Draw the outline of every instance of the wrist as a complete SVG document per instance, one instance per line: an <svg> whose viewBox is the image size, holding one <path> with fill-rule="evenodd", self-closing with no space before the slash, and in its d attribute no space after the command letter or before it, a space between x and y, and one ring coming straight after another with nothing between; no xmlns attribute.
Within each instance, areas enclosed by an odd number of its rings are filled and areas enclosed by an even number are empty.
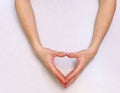
<svg viewBox="0 0 120 93"><path fill-rule="evenodd" d="M89 49L92 51L93 51L97 52L99 48L100 44L99 46L99 43L94 43L96 42L92 43L91 43L88 48Z"/></svg>
<svg viewBox="0 0 120 93"><path fill-rule="evenodd" d="M32 43L32 47L34 51L36 54L41 50L42 50L43 47L41 43L37 42L33 42L35 43Z"/></svg>
<svg viewBox="0 0 120 93"><path fill-rule="evenodd" d="M95 47L91 46L87 49L90 51L90 52L96 54L98 50L98 47L93 46Z"/></svg>

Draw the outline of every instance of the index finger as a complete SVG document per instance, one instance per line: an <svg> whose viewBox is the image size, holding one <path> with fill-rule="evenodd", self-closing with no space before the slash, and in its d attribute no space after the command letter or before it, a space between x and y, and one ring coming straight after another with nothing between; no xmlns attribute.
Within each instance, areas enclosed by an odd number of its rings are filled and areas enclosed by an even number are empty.
<svg viewBox="0 0 120 93"><path fill-rule="evenodd" d="M82 70L82 65L78 64L66 77L66 79L67 83L71 81L69 80L71 80L76 77L78 76L78 75Z"/></svg>
<svg viewBox="0 0 120 93"><path fill-rule="evenodd" d="M50 68L55 77L61 81L63 83L65 83L65 78L63 74L58 70L54 64L53 62L50 66Z"/></svg>

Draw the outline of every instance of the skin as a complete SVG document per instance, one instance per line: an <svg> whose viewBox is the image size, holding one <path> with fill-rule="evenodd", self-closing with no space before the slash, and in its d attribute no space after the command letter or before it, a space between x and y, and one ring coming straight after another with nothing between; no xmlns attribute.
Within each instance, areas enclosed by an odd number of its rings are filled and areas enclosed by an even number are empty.
<svg viewBox="0 0 120 93"><path fill-rule="evenodd" d="M78 65L77 66L73 71L66 76L66 87L68 87L71 83L75 81L79 75L89 63L95 56L100 46L100 45L104 38L106 34L107 33L110 26L111 22L113 18L116 7L116 0L99 0L99 6L97 14L95 23L94 27L94 31L92 39L90 44L88 48L88 49L83 50L75 53L67 53L67 56L71 58L77 58Z"/></svg>
<svg viewBox="0 0 120 93"><path fill-rule="evenodd" d="M36 22L35 19L34 15L33 10L32 8L29 0L15 0L15 5L18 16L19 19L24 31L26 34L35 53L38 57L49 70L53 75L60 83L60 85L61 83L64 88L65 86L65 78L63 74L56 68L53 62L53 59L56 57L64 57L66 54L67 53L55 51L47 48L44 48L41 43L39 37L37 30Z"/></svg>
<svg viewBox="0 0 120 93"><path fill-rule="evenodd" d="M88 48L84 50L76 52L77 53L66 53L53 50L43 47L40 41L40 40L37 29L34 13L30 3L30 0L15 0L15 5L16 11L22 27L27 36L30 43L34 51L37 56L43 63L46 67L53 75L61 85L65 88L67 87L76 80L79 75L89 63L95 56L96 55L99 48L106 34L107 33L114 15L115 10L116 6L116 0L99 0L99 6L97 14L95 23L94 28L93 36L90 44ZM53 61L55 57L65 57L63 56L67 56L71 58L76 58L78 63L74 70L71 72L65 77L55 66Z"/></svg>

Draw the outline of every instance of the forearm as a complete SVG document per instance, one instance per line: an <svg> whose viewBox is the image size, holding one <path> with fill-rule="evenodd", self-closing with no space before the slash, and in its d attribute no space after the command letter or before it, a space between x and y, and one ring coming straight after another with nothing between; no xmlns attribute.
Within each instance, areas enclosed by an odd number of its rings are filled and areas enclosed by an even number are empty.
<svg viewBox="0 0 120 93"><path fill-rule="evenodd" d="M23 29L27 36L33 48L37 45L41 45L42 46L40 42L39 35L38 35L36 23L34 15L33 10L32 8L29 0L15 0L15 3L16 11L18 15L18 17L23 28Z"/></svg>
<svg viewBox="0 0 120 93"><path fill-rule="evenodd" d="M115 10L116 6L116 0L99 0L99 7L98 12L96 18L96 19L94 27L94 31L93 35L92 40L89 47L90 48L97 51L99 47L107 32L109 28L114 15Z"/></svg>

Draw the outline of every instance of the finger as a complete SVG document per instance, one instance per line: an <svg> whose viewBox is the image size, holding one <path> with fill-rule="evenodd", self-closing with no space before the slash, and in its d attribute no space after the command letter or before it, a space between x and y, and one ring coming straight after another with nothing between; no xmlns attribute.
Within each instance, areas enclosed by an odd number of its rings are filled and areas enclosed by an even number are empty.
<svg viewBox="0 0 120 93"><path fill-rule="evenodd" d="M66 53L62 52L55 52L55 55L59 57L63 57L66 56Z"/></svg>
<svg viewBox="0 0 120 93"><path fill-rule="evenodd" d="M75 76L75 77L71 79L71 80L66 83L66 87L70 86L77 78L79 76Z"/></svg>
<svg viewBox="0 0 120 93"><path fill-rule="evenodd" d="M66 55L70 58L76 58L77 57L77 53L67 53Z"/></svg>
<svg viewBox="0 0 120 93"><path fill-rule="evenodd" d="M78 64L74 69L74 70L67 75L66 79L68 82L77 76L78 76L82 69L80 64Z"/></svg>
<svg viewBox="0 0 120 93"><path fill-rule="evenodd" d="M54 64L53 62L50 67L52 72L57 79L58 79L63 83L65 83L65 78L63 74L58 70Z"/></svg>
<svg viewBox="0 0 120 93"><path fill-rule="evenodd" d="M66 88L65 82L64 84L63 81L58 78L58 75L57 77L53 71L53 69L50 69L53 67L51 66L50 65L48 69L51 71L52 74L61 85L65 88ZM61 76L64 77L64 75Z"/></svg>
<svg viewBox="0 0 120 93"><path fill-rule="evenodd" d="M66 88L66 84L62 82L57 78L56 78L59 83L65 88Z"/></svg>

